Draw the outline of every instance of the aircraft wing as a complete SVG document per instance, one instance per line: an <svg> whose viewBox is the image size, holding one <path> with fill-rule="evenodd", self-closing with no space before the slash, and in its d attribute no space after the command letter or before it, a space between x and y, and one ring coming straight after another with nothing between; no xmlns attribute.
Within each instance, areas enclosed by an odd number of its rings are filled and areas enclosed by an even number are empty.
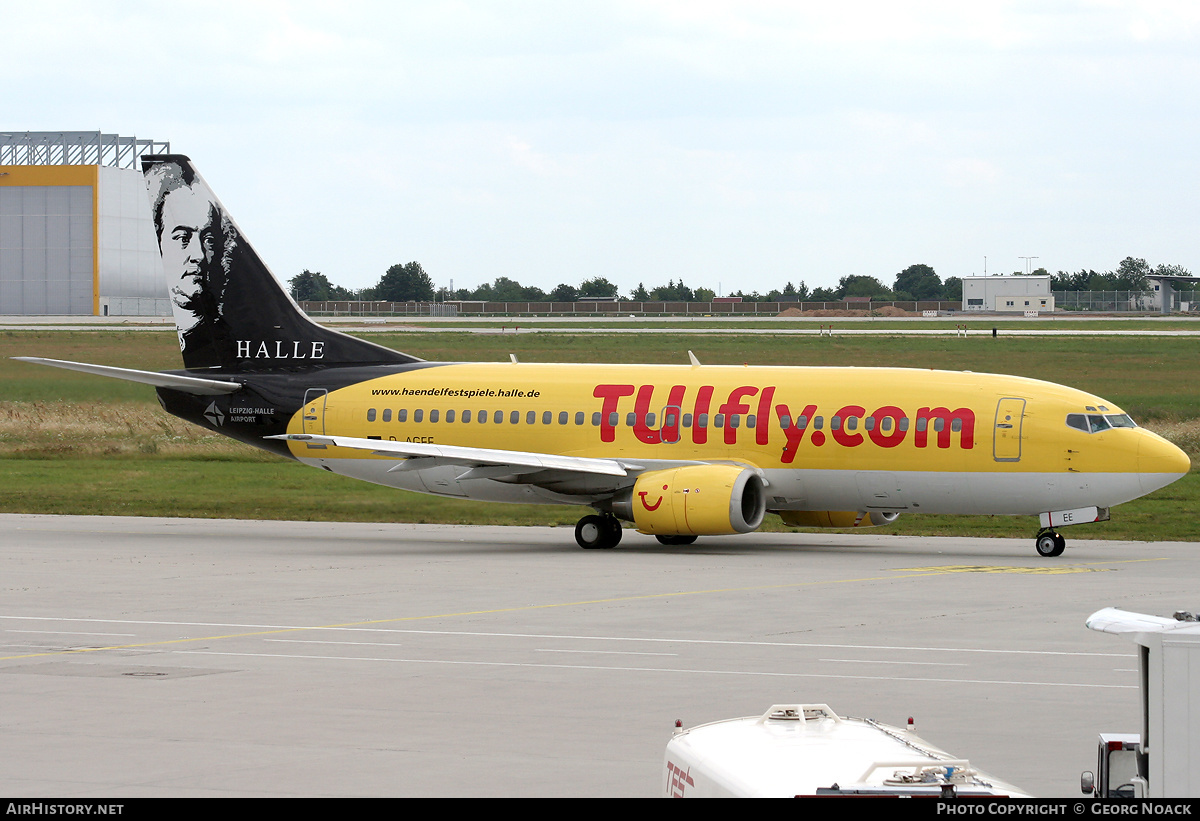
<svg viewBox="0 0 1200 821"><path fill-rule="evenodd" d="M380 456L401 457L405 460L390 470L418 470L445 464L456 464L472 468L459 479L483 478L548 470L623 477L634 471L643 470L642 466L617 460L566 456L562 455L397 441L303 434L284 434L265 438L364 450Z"/></svg>
<svg viewBox="0 0 1200 821"><path fill-rule="evenodd" d="M32 357L12 357L17 360L114 378L201 395L218 395L234 393L242 389L243 384L236 382L185 376L52 359Z"/></svg>

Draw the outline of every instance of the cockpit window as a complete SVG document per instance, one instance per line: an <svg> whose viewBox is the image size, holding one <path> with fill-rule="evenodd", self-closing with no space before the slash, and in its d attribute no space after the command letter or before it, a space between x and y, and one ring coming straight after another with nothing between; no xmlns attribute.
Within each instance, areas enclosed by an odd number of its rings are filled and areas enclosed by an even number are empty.
<svg viewBox="0 0 1200 821"><path fill-rule="evenodd" d="M1066 423L1069 427L1090 433L1094 433L1113 428L1134 428L1138 426L1127 414L1119 413L1106 415L1096 414L1067 414Z"/></svg>

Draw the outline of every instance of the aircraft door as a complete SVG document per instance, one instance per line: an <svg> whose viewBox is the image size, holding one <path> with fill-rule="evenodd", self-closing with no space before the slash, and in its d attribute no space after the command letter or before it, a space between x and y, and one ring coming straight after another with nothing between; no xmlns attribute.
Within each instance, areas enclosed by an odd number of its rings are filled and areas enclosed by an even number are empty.
<svg viewBox="0 0 1200 821"><path fill-rule="evenodd" d="M660 432L661 443L676 444L681 438L681 408L677 406L667 406L662 409Z"/></svg>
<svg viewBox="0 0 1200 821"><path fill-rule="evenodd" d="M302 409L302 427L304 434L325 435L325 418L326 402L328 391L325 389L311 388L306 391L304 405Z"/></svg>
<svg viewBox="0 0 1200 821"><path fill-rule="evenodd" d="M1021 457L1021 442L1023 415L1026 401L1019 398L1003 398L998 401L994 429L994 460L998 462L1019 462Z"/></svg>

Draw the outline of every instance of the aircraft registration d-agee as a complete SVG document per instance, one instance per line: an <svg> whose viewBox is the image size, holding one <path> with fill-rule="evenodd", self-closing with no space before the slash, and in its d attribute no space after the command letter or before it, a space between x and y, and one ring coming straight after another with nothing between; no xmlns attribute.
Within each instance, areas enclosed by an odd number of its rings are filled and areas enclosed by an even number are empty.
<svg viewBox="0 0 1200 821"><path fill-rule="evenodd" d="M24 360L153 385L165 410L200 426L333 473L416 492L484 501L588 505L597 511L578 520L575 539L584 548L614 548L622 538L624 521L668 545L690 544L698 537L753 532L770 512L792 526L844 528L887 524L902 513L1039 515L1036 549L1043 556L1060 556L1066 544L1057 527L1107 519L1109 508L1169 485L1191 469L1186 453L1141 427L1111 401L1068 387L1022 377L964 372L862 367L703 366L694 356L680 366L429 362L318 325L306 316L267 269L186 156L144 156L143 165L185 369L161 373L36 358Z"/></svg>

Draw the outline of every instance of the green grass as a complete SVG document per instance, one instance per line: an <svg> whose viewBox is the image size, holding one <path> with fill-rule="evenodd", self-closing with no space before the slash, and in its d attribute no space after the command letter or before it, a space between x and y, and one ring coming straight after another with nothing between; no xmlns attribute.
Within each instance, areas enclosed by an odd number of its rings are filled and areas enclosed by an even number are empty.
<svg viewBox="0 0 1200 821"><path fill-rule="evenodd" d="M159 410L152 390L144 386L11 361L10 356L41 356L155 370L180 368L175 334L171 331L0 331L0 512L254 518L265 519L572 526L582 508L479 503L408 493L339 477L272 456L171 418ZM1167 337L841 337L827 338L769 335L681 337L558 333L499 336L453 332L371 333L369 339L436 361L507 361L510 352L527 362L613 362L686 363L689 347L708 364L812 365L930 367L1013 373L1073 385L1112 400L1152 427L1168 434L1197 459L1200 439L1195 381L1195 339ZM1195 472L1155 494L1116 508L1111 522L1071 528L1071 538L1199 540L1193 515L1200 501L1200 474ZM895 525L871 531L921 535L1032 537L1037 522L1029 518L903 515ZM771 516L765 530L788 530Z"/></svg>

